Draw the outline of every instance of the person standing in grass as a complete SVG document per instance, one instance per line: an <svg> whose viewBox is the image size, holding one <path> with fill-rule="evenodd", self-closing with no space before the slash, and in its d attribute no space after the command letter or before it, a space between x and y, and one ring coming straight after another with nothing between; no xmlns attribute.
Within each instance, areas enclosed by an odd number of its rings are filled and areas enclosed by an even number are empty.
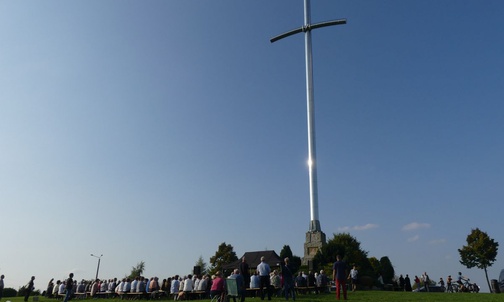
<svg viewBox="0 0 504 302"><path fill-rule="evenodd" d="M245 257L242 257L242 262L241 262L239 267L240 275L242 275L244 279L245 287L248 288L250 287L250 280L251 278L249 266L247 262Z"/></svg>
<svg viewBox="0 0 504 302"><path fill-rule="evenodd" d="M451 276L452 275L448 275L447 280L446 278L447 287L446 291L449 292L453 292L452 281L453 280Z"/></svg>
<svg viewBox="0 0 504 302"><path fill-rule="evenodd" d="M384 282L383 277L381 273L378 273L378 276L377 280L380 287L382 290L384 287Z"/></svg>
<svg viewBox="0 0 504 302"><path fill-rule="evenodd" d="M403 291L405 290L405 280L402 274L401 274L399 278L399 286L402 292Z"/></svg>
<svg viewBox="0 0 504 302"><path fill-rule="evenodd" d="M416 274L414 280L414 281L416 285L416 288L419 293L420 290L420 280Z"/></svg>
<svg viewBox="0 0 504 302"><path fill-rule="evenodd" d="M266 294L269 300L271 300L272 292L271 293L270 282L270 276L271 270L270 265L266 263L265 258L263 255L261 258L261 262L257 267L257 272L259 276L260 280L260 289L259 291L261 296L261 300L264 300L265 296Z"/></svg>
<svg viewBox="0 0 504 302"><path fill-rule="evenodd" d="M68 301L71 297L73 293L73 273L71 273L70 272L69 277L66 281L66 295L64 301L64 302L68 302Z"/></svg>
<svg viewBox="0 0 504 302"><path fill-rule="evenodd" d="M337 260L333 265L333 280L335 281L336 289L336 299L340 301L340 287L344 288L343 289L343 294L344 300L347 300L346 275L347 277L346 270L347 270L345 262L341 260L341 256L337 254Z"/></svg>
<svg viewBox="0 0 504 302"><path fill-rule="evenodd" d="M4 277L6 277L2 274L0 277L0 301L3 296L4 284Z"/></svg>
<svg viewBox="0 0 504 302"><path fill-rule="evenodd" d="M46 294L45 296L49 298L50 298L54 297L52 296L54 285L54 278L51 278L49 282L48 283L47 289L46 290Z"/></svg>
<svg viewBox="0 0 504 302"><path fill-rule="evenodd" d="M404 280L405 284L405 291L410 292L412 291L411 281L408 274L406 274L406 276Z"/></svg>
<svg viewBox="0 0 504 302"><path fill-rule="evenodd" d="M442 290L445 291L445 283L442 277L440 277L440 279L439 283Z"/></svg>
<svg viewBox="0 0 504 302"><path fill-rule="evenodd" d="M289 300L289 296L291 296L293 301L296 298L294 286L294 278L293 269L289 263L290 259L287 257L285 258L284 259L284 263L281 267L281 273L283 281L284 292L285 300Z"/></svg>
<svg viewBox="0 0 504 302"><path fill-rule="evenodd" d="M352 291L355 292L357 288L358 278L358 271L356 266L354 265L350 272L349 276L348 276L351 281L352 287Z"/></svg>
<svg viewBox="0 0 504 302"><path fill-rule="evenodd" d="M430 283L430 279L426 272L424 272L424 274L422 276L423 281L425 290L428 292L430 291L429 289Z"/></svg>
<svg viewBox="0 0 504 302"><path fill-rule="evenodd" d="M26 286L26 290L25 294L24 301L27 302L31 293L34 288L34 282L35 278L33 275L30 280Z"/></svg>

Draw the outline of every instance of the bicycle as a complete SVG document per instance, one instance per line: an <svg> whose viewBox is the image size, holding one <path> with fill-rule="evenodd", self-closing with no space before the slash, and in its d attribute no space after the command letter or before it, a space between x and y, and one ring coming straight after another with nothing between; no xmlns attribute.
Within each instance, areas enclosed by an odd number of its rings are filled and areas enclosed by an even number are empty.
<svg viewBox="0 0 504 302"><path fill-rule="evenodd" d="M478 287L476 283L470 283L470 279L468 278L463 278L462 281L462 283L460 287L460 291L463 292L471 292L478 293L479 291L479 285Z"/></svg>
<svg viewBox="0 0 504 302"><path fill-rule="evenodd" d="M451 283L447 284L446 292L454 293L458 292L458 285L457 283L449 282Z"/></svg>

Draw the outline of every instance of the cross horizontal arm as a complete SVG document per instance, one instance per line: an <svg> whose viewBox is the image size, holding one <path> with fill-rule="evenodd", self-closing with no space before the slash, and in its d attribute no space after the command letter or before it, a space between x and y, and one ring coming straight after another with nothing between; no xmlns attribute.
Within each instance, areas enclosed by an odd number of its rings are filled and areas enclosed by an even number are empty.
<svg viewBox="0 0 504 302"><path fill-rule="evenodd" d="M311 25L311 29L314 29L328 26L337 25L341 25L346 24L347 20L345 19L339 19L337 20L321 22L316 24Z"/></svg>
<svg viewBox="0 0 504 302"><path fill-rule="evenodd" d="M271 44L272 43L284 38L298 33L303 32L303 27L297 29L295 29L277 36L270 39Z"/></svg>
<svg viewBox="0 0 504 302"><path fill-rule="evenodd" d="M279 40L298 33L303 32L309 31L312 29L335 25L339 25L346 24L346 19L337 19L339 20L327 21L318 23L311 25L309 24L304 26L287 32L274 37L270 39L271 43L275 42Z"/></svg>

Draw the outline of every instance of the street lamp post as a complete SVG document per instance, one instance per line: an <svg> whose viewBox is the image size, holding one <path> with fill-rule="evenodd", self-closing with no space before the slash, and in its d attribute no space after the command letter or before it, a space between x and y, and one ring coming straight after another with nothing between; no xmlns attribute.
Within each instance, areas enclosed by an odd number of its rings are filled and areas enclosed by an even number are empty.
<svg viewBox="0 0 504 302"><path fill-rule="evenodd" d="M98 278L98 276L100 264L101 257L104 255L102 254L99 256L92 254L90 255L93 257L99 258L98 259L98 261L96 275L95 280L99 279Z"/></svg>

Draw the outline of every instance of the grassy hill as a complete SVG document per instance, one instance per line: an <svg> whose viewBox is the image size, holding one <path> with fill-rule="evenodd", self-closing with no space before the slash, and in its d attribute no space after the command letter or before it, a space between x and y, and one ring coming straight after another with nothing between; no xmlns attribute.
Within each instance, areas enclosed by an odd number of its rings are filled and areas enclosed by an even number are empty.
<svg viewBox="0 0 504 302"><path fill-rule="evenodd" d="M381 291L358 291L348 293L348 300L353 301L397 302L418 301L467 302L479 302L483 301L488 302L496 302L500 301L504 302L504 294L476 293L421 293L403 292ZM335 301L335 293L317 295L313 294L298 295L296 301L316 302ZM84 300L100 302L122 302L125 300L115 299L94 299L88 298ZM4 298L0 301L5 302L9 301L14 302L23 302L23 297ZM56 302L61 300L39 297L39 302ZM258 298L246 297L246 301L252 302L262 301ZM281 297L273 297L272 301L286 301ZM167 298L163 298L159 301L174 301ZM192 300L195 301L207 302L211 300ZM29 302L33 302L33 297L30 297ZM75 302L81 300L73 300Z"/></svg>

